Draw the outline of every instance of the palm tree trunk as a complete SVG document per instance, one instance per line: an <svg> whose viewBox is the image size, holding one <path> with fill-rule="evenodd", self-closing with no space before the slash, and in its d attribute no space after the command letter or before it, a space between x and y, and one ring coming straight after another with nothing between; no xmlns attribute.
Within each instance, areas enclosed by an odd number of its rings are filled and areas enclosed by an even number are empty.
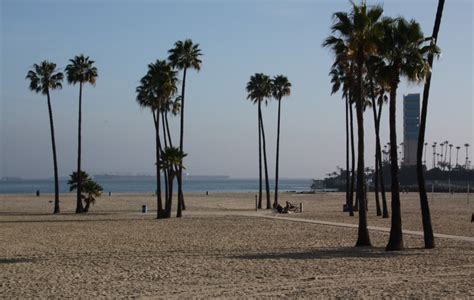
<svg viewBox="0 0 474 300"><path fill-rule="evenodd" d="M276 161L275 182L275 191L273 207L276 208L278 204L278 193L279 173L279 154L280 134L280 126L281 106L281 99L282 98L278 99L278 114L277 135L277 142L276 157Z"/></svg>
<svg viewBox="0 0 474 300"><path fill-rule="evenodd" d="M183 152L183 148L184 128L184 119L185 97L185 88L186 78L187 68L184 68L183 73L182 89L181 93L182 99L181 97L180 124L180 151ZM184 211L185 209L184 198L182 186L182 168L183 164L182 161L179 167L178 182L178 206L179 204Z"/></svg>
<svg viewBox="0 0 474 300"><path fill-rule="evenodd" d="M262 132L260 116L261 107L261 103L259 100L258 105L258 122L259 142L259 189L258 206L257 204L258 209L262 209L262 153L261 148L262 150L261 141L261 130Z"/></svg>
<svg viewBox="0 0 474 300"><path fill-rule="evenodd" d="M391 204L392 212L391 227L389 241L386 247L387 251L403 250L403 239L402 226L401 213L399 189L398 155L397 151L396 118L396 93L398 82L393 82L390 91L389 117L390 129L391 175Z"/></svg>
<svg viewBox="0 0 474 300"><path fill-rule="evenodd" d="M263 116L260 109L260 119L262 131L262 146L263 150L264 166L265 177L266 193L267 203L266 207L267 209L271 209L270 191L268 173L268 169L266 151L266 142L264 128L263 120Z"/></svg>
<svg viewBox="0 0 474 300"><path fill-rule="evenodd" d="M354 131L353 109L353 108L351 103L349 103L350 127L351 150L351 173L350 194L350 199L349 212L350 216L354 216L354 201L355 179L355 152ZM352 99L352 97L349 98Z"/></svg>
<svg viewBox="0 0 474 300"><path fill-rule="evenodd" d="M350 183L349 160L349 99L346 95L345 104L345 111L346 141L346 205L349 209L350 203L350 190L349 192L350 187Z"/></svg>
<svg viewBox="0 0 474 300"><path fill-rule="evenodd" d="M78 124L78 148L77 169L78 178L77 187L77 194L76 213L82 213L84 209L83 206L81 197L82 179L80 173L81 175L81 134L82 112L82 91L83 83L81 82L80 81L79 100Z"/></svg>
<svg viewBox="0 0 474 300"><path fill-rule="evenodd" d="M60 213L59 200L59 184L58 175L57 158L55 140L54 126L52 108L50 98L49 89L47 92L47 99L50 123L51 137L53 156L54 173L55 187L55 194L54 207L53 214L57 214Z"/></svg>
<svg viewBox="0 0 474 300"><path fill-rule="evenodd" d="M171 148L172 147L173 147L170 131L168 119L168 113L165 113L164 117L165 121L167 134L168 138L168 142Z"/></svg>
<svg viewBox="0 0 474 300"><path fill-rule="evenodd" d="M425 248L430 249L435 247L433 231L432 227L428 200L426 190L423 165L422 162L422 154L424 143L426 127L428 104L429 94L431 79L431 72L429 72L425 81L422 104L420 123L419 135L417 149L417 176L420 198L420 202L424 235ZM439 0L433 32L433 38L436 43L441 22L442 14L445 0ZM432 71L433 59L433 55L428 55L428 63Z"/></svg>
<svg viewBox="0 0 474 300"><path fill-rule="evenodd" d="M167 132L166 131L165 116L164 118L165 113L163 112L161 112L161 121L162 129L163 139L165 147L165 149L168 148Z"/></svg>
<svg viewBox="0 0 474 300"><path fill-rule="evenodd" d="M379 160L378 153L378 145L376 142L375 157L375 178L374 182L375 194L376 209L376 213L377 217L382 215L379 198L379 171L378 158ZM374 124L376 140L379 138L378 128L377 123L377 115L376 104L377 106L373 83L373 79L371 77L370 81L372 98L372 107L374 120Z"/></svg>
<svg viewBox="0 0 474 300"><path fill-rule="evenodd" d="M156 147L155 151L156 157L156 183L157 187L156 191L157 201L157 219L162 218L163 216L162 198L161 191L161 175L160 168L159 164L160 160L161 145L159 131L159 114L158 110L155 114L155 110L152 110L153 117L155 128L155 139Z"/></svg>
<svg viewBox="0 0 474 300"><path fill-rule="evenodd" d="M172 173L173 172L172 170L168 170L168 183L167 181L168 187L168 198L166 202L166 206L165 208L166 214L166 218L170 218L171 216L172 201L173 193L173 183L174 177Z"/></svg>
<svg viewBox="0 0 474 300"><path fill-rule="evenodd" d="M382 218L388 218L389 216L388 212L388 208L386 199L385 186L383 174L383 170L382 155L381 151L380 134L380 124L382 112L382 108L383 106L382 103L379 107L378 115L377 120L377 134L376 139L377 151L376 155L378 156L378 162L379 170L380 184L382 200Z"/></svg>
<svg viewBox="0 0 474 300"><path fill-rule="evenodd" d="M357 66L357 97L356 108L358 131L358 155L357 178L357 186L356 197L358 201L359 215L358 238L356 243L356 247L363 246L371 246L367 223L366 202L364 198L365 192L365 177L364 171L365 167L364 156L364 130L363 107L362 84L362 79L363 57L361 57L362 49L358 49L359 54Z"/></svg>

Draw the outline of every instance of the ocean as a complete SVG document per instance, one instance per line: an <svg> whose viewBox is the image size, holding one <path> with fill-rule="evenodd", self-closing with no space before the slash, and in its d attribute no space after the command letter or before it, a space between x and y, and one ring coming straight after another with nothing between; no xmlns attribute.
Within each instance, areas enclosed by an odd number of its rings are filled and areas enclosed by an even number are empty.
<svg viewBox="0 0 474 300"><path fill-rule="evenodd" d="M252 192L258 192L259 183L257 179L238 179L222 177L203 177L201 178L189 178L184 180L183 187L184 192ZM149 192L154 193L156 189L155 177L151 176L98 176L95 181L102 185L104 193L147 193ZM13 179L0 180L0 194L34 194L38 190L42 193L54 193L54 179ZM279 191L283 192L288 191L293 191L300 192L309 190L312 183L312 179L279 179ZM60 194L69 192L69 187L67 184L67 179L62 178L59 183ZM270 180L270 190L274 192L274 180ZM263 188L265 191L265 181L263 181ZM178 190L175 186L174 191ZM164 191L164 185L162 187Z"/></svg>

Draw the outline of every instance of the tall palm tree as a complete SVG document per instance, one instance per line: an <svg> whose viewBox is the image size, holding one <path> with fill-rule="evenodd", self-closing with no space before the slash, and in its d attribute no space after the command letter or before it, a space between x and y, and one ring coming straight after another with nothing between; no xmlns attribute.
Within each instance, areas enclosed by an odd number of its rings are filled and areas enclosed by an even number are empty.
<svg viewBox="0 0 474 300"><path fill-rule="evenodd" d="M424 172L422 164L422 156L423 144L425 140L426 123L427 119L428 103L431 80L431 71L433 64L434 53L428 53L428 65L430 70L427 74L424 87L420 120L417 150L417 163L416 167L417 171L417 177L420 199L424 237L425 248L434 248L435 246L433 231L431 221L428 199L426 190ZM441 22L444 5L445 0L439 0L435 20L432 36L432 45L436 45Z"/></svg>
<svg viewBox="0 0 474 300"><path fill-rule="evenodd" d="M468 149L470 145L467 143L465 144L464 145L465 149L466 147L466 156L465 167L467 170L468 166L469 159L468 154Z"/></svg>
<svg viewBox="0 0 474 300"><path fill-rule="evenodd" d="M460 146L456 146L456 151L457 149L456 156L456 169L459 165L458 159L459 155L459 151L461 147Z"/></svg>
<svg viewBox="0 0 474 300"><path fill-rule="evenodd" d="M81 136L82 114L82 95L83 85L89 83L95 86L97 75L98 77L97 69L94 65L94 61L89 59L89 57L81 54L70 60L70 64L67 65L65 70L67 74L67 80L69 84L79 84L79 98L78 121L78 148L77 169L77 173L80 173L81 169ZM83 213L83 208L81 198L81 178L79 177L77 189L77 194L76 213Z"/></svg>
<svg viewBox="0 0 474 300"><path fill-rule="evenodd" d="M288 80L288 78L282 75L276 75L271 81L272 94L274 98L278 101L278 110L277 133L277 139L276 156L275 191L273 207L276 207L278 204L278 194L279 172L279 156L280 134L280 127L281 105L281 101L283 97L290 95L291 91L291 84Z"/></svg>
<svg viewBox="0 0 474 300"><path fill-rule="evenodd" d="M185 39L187 40L175 42L174 47L168 51L169 55L168 59L173 67L179 70L183 70L183 75L181 91L180 130L180 144L179 148L182 153L183 151L184 125L185 92L186 79L187 69L193 69L199 72L202 62L199 57L202 56L201 49L199 49L199 44L194 44L191 39ZM182 209L185 209L184 198L182 186L182 163L180 163L177 177L178 179L178 205L182 205Z"/></svg>
<svg viewBox="0 0 474 300"><path fill-rule="evenodd" d="M156 147L155 151L156 155L156 163L157 205L157 218L162 218L167 217L166 211L163 210L161 194L161 171L159 163L161 159L160 125L160 112L165 104L177 91L177 87L176 86L178 81L177 74L167 62L163 60L157 60L156 62L148 65L148 72L140 81L140 85L136 88L137 96L136 100L141 107L149 108L152 112L155 130L155 139ZM165 179L167 176L167 169L164 169L165 173Z"/></svg>
<svg viewBox="0 0 474 300"><path fill-rule="evenodd" d="M266 145L264 128L263 123L263 117L261 107L262 102L267 100L272 94L272 86L271 81L269 76L262 73L257 73L251 76L246 88L248 94L247 98L258 105L258 115L259 137L259 176L260 188L259 193L258 208L262 208L262 191L261 187L262 177L262 162L261 158L263 153L265 177L266 191L267 206L267 210L271 208L270 194L267 163L266 156Z"/></svg>
<svg viewBox="0 0 474 300"><path fill-rule="evenodd" d="M356 197L358 201L359 209L359 220L358 239L355 246L371 246L367 225L366 204L364 197L365 181L364 171L365 167L364 156L364 129L363 112L365 105L364 93L362 87L366 59L377 50L377 41L382 33L381 27L379 22L382 16L383 10L380 6L367 6L364 1L359 5L352 3L351 13L341 12L334 13L334 22L331 28L332 33L338 35L327 38L323 45L332 46L338 39L342 39L349 50L351 60L355 66L355 75L356 81L354 95L358 128L358 155L357 178L357 190Z"/></svg>
<svg viewBox="0 0 474 300"><path fill-rule="evenodd" d="M449 144L449 150L450 148L449 153L449 170L451 170L452 166L452 150L453 144Z"/></svg>
<svg viewBox="0 0 474 300"><path fill-rule="evenodd" d="M387 251L399 250L403 249L403 242L399 188L399 171L397 147L396 120L396 95L401 76L406 77L409 81L418 82L423 79L429 67L424 56L427 50L423 45L425 40L419 24L415 20L408 21L403 18L398 18L384 26L384 37L381 41L381 52L387 62L387 73L390 74L390 98L389 113L391 152L391 181L392 209L391 228L389 241L386 248Z"/></svg>
<svg viewBox="0 0 474 300"><path fill-rule="evenodd" d="M59 189L58 172L56 148L53 117L51 102L50 90L61 89L62 87L63 74L56 71L56 64L45 60L38 64L34 64L32 70L28 71L26 78L31 81L29 87L32 91L46 95L49 115L51 136L52 149L53 153L53 163L55 186L55 196L53 213L56 214L60 212L59 201Z"/></svg>
<svg viewBox="0 0 474 300"><path fill-rule="evenodd" d="M345 100L346 132L346 204L348 208L350 216L354 216L353 202L353 195L355 180L355 157L354 144L353 121L353 113L352 111L354 82L351 62L349 60L347 47L342 39L335 39L331 37L323 43L323 46L330 46L336 55L336 60L329 73L331 77L332 89L331 94L336 93L342 86L342 95ZM351 150L352 158L349 158L349 149ZM350 171L349 169L349 162L352 162Z"/></svg>

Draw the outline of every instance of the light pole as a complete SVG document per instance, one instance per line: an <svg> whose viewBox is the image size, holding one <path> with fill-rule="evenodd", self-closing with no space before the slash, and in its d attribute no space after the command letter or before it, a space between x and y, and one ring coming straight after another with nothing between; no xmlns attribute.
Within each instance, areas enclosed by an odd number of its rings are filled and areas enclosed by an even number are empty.
<svg viewBox="0 0 474 300"><path fill-rule="evenodd" d="M452 150L453 144L449 144L450 151L449 154L449 170L451 170L451 166L453 165L451 165L452 157Z"/></svg>
<svg viewBox="0 0 474 300"><path fill-rule="evenodd" d="M423 163L426 167L426 151L428 143L426 141L424 144L424 161Z"/></svg>

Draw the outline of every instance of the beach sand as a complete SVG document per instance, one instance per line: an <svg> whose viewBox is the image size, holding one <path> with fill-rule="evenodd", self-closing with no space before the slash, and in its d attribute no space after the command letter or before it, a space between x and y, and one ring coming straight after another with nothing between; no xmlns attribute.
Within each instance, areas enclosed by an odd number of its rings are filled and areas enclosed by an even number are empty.
<svg viewBox="0 0 474 300"><path fill-rule="evenodd" d="M0 195L0 298L62 297L104 298L127 297L178 298L259 297L345 297L459 297L474 298L474 243L437 238L437 249L424 250L422 236L404 235L405 251L385 253L384 248L388 240L388 233L370 231L373 248L354 248L357 229L262 218L258 215L274 215L271 211L254 212L255 193L236 193L232 194L186 194L187 209L182 219L155 220L155 200L152 194L117 194L101 196L89 214L74 215L74 194L61 195L61 215L51 215L53 195L43 195L39 198L27 195ZM430 203L435 232L473 237L473 226L470 222L474 199L468 203L466 194L453 195L437 194ZM304 203L304 212L287 216L292 217L348 223L357 223L357 218L341 213L344 194L332 193L310 195L281 193L281 202ZM421 219L417 194L402 195L402 213L404 229L421 230ZM368 218L369 225L389 227L391 221L376 217L371 197ZM152 211L147 214L139 213L142 204L147 204Z"/></svg>

